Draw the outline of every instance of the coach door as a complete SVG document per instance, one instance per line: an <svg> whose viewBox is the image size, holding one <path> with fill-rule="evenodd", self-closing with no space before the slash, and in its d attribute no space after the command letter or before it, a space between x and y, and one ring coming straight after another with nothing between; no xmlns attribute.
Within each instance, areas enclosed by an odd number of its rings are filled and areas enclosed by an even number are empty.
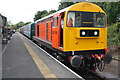
<svg viewBox="0 0 120 80"><path fill-rule="evenodd" d="M60 36L59 38L60 34L59 35L60 31L60 26L59 28L58 23L59 17L57 16L56 15L53 19L52 32L52 45L53 47L58 49L59 47L60 41L59 43Z"/></svg>
<svg viewBox="0 0 120 80"><path fill-rule="evenodd" d="M48 42L48 23L46 23L46 39Z"/></svg>

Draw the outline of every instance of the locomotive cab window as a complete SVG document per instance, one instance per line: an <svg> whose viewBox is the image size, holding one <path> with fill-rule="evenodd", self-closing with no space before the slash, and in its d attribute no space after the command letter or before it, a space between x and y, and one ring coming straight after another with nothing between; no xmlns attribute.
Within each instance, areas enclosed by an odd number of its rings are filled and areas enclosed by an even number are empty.
<svg viewBox="0 0 120 80"><path fill-rule="evenodd" d="M75 13L74 12L70 12L69 11L68 16L67 20L68 18L67 23L68 28L69 27L73 27L75 22Z"/></svg>
<svg viewBox="0 0 120 80"><path fill-rule="evenodd" d="M106 23L105 16L105 15L101 13L94 13L94 26L99 27L105 27L105 21Z"/></svg>
<svg viewBox="0 0 120 80"><path fill-rule="evenodd" d="M97 12L99 13L95 12L87 12L73 11L69 11L68 13L67 22L67 26L70 27L105 27L105 23L107 21L105 19L105 15L103 13Z"/></svg>

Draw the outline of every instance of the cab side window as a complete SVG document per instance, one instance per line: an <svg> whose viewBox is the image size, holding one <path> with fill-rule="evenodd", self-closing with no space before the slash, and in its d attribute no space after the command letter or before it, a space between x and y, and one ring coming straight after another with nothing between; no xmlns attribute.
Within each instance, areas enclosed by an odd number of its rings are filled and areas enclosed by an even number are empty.
<svg viewBox="0 0 120 80"><path fill-rule="evenodd" d="M68 27L73 27L74 26L75 14L74 12L70 12L68 13L67 24Z"/></svg>

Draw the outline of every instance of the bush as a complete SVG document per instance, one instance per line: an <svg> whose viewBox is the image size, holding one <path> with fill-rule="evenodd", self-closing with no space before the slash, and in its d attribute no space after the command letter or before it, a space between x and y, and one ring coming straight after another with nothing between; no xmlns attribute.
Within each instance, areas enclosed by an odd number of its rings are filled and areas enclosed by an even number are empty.
<svg viewBox="0 0 120 80"><path fill-rule="evenodd" d="M113 25L108 27L108 46L119 46L120 48L120 22L115 23L117 24L113 24Z"/></svg>

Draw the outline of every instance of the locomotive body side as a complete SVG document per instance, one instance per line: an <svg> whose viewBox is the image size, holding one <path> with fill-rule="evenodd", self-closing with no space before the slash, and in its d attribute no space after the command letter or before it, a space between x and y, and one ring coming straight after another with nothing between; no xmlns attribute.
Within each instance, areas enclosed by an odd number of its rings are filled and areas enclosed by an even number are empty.
<svg viewBox="0 0 120 80"><path fill-rule="evenodd" d="M61 10L48 16L36 21L35 24L36 22L35 29L35 36L33 38L34 40L47 47L48 47L53 50L59 52L63 51L59 49L61 48L59 48L60 46L60 39L61 41L60 36L60 26L61 14L63 14L68 8L65 9Z"/></svg>

